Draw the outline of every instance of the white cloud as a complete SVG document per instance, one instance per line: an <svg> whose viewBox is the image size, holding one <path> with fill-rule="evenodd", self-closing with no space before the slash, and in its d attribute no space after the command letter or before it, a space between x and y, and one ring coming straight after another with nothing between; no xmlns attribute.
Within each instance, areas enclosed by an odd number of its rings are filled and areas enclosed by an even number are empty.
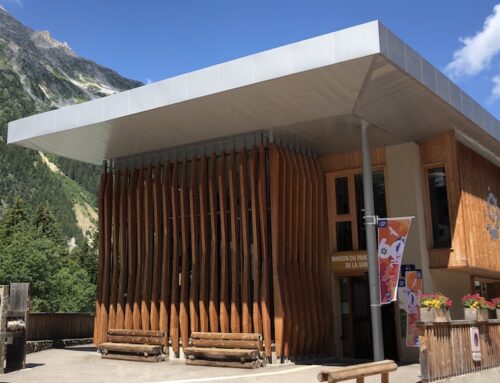
<svg viewBox="0 0 500 383"><path fill-rule="evenodd" d="M477 32L475 35L459 39L463 45L460 49L456 50L453 55L453 60L447 65L446 70L449 75L454 78L464 75L474 75L480 72L489 66L492 60L500 51L500 3L493 8L492 14L487 17L484 23L482 30Z"/></svg>
<svg viewBox="0 0 500 383"><path fill-rule="evenodd" d="M0 3L4 5L11 4L15 5L21 8L24 6L23 0L0 0ZM5 10L5 8L0 5L1 8Z"/></svg>
<svg viewBox="0 0 500 383"><path fill-rule="evenodd" d="M492 82L493 80L493 85L492 92L490 98L490 102L493 102L500 99L500 75L497 75L493 77Z"/></svg>
<svg viewBox="0 0 500 383"><path fill-rule="evenodd" d="M151 84L152 82L152 80L148 78L147 78L145 82L147 84Z"/></svg>

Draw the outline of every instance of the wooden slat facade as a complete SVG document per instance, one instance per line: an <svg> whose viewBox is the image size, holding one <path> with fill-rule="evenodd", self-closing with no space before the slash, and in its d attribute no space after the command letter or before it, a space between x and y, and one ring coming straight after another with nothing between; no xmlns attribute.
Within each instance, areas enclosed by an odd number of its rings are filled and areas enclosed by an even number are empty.
<svg viewBox="0 0 500 383"><path fill-rule="evenodd" d="M101 230L95 343L106 342L107 329L148 330L165 331L174 352L178 353L193 332L258 333L263 335L264 354L269 357L274 350L278 358L326 354L332 341L330 289L328 257L324 250L323 177L317 159L274 145L263 146L173 162L155 163L136 169L125 169L105 172L101 179L99 213Z"/></svg>

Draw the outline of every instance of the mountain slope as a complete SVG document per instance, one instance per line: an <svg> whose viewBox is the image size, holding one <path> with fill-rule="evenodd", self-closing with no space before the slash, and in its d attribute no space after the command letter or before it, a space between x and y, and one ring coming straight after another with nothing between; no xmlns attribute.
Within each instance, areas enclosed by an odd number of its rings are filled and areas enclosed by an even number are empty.
<svg viewBox="0 0 500 383"><path fill-rule="evenodd" d="M52 155L47 155L26 149L6 145L7 122L61 106L85 101L142 85L140 82L127 79L113 71L76 55L67 44L54 40L49 33L36 31L24 26L0 7L0 217L5 207L11 204L16 196L22 196L29 208L35 210L40 204L48 204L68 239L74 237L79 244L83 240L85 231L92 228L96 215L95 210L97 185L101 168Z"/></svg>

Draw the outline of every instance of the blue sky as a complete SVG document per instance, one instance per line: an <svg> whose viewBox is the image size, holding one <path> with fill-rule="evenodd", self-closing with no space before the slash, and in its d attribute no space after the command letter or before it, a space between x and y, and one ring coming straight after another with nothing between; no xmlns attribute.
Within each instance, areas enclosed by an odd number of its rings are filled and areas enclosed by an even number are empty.
<svg viewBox="0 0 500 383"><path fill-rule="evenodd" d="M80 55L114 69L125 76L145 82L159 80L196 69L368 21L378 19L436 66L453 78L463 89L500 119L500 4L500 0L444 0L436 1L366 0L332 1L320 0L298 1L260 1L142 0L0 0L0 4L26 25L38 30L49 30L56 39L67 42Z"/></svg>

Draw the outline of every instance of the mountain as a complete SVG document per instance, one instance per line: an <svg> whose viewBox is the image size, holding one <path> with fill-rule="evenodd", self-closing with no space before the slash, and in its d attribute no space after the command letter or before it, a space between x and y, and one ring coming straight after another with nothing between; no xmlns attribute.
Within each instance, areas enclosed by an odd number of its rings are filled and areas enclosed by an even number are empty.
<svg viewBox="0 0 500 383"><path fill-rule="evenodd" d="M20 196L25 202L28 208L34 211L41 205L46 205L52 211L66 238L81 243L87 230L95 228L96 217L96 197L100 167L76 162L71 160L22 148L6 145L7 125L9 121L63 106L81 102L140 86L141 82L125 78L114 71L77 55L67 43L55 40L48 31L35 31L23 25L0 6L0 218L8 206L12 205L16 196Z"/></svg>

